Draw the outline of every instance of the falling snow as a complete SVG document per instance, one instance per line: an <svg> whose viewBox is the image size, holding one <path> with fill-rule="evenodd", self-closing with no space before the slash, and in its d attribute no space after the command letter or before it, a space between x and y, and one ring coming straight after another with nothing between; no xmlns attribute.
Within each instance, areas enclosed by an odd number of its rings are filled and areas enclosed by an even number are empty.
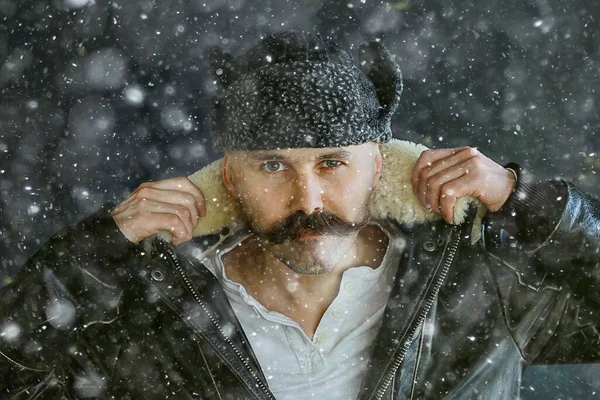
<svg viewBox="0 0 600 400"><path fill-rule="evenodd" d="M383 40L402 70L407 89L391 124L395 136L434 147L474 146L501 164L516 160L538 178L562 176L600 197L600 98L600 40L599 3L595 0L558 1L440 1L436 2L384 1L163 0L157 1L42 0L38 1L0 0L0 260L4 285L50 236L109 202L116 203L143 182L190 174L218 157L210 139L210 98L217 90L207 51L217 45L237 55L265 34L291 29L317 31L354 50L366 40ZM598 367L534 367L524 377L522 399L569 398L595 398L600 390ZM76 325L77 306L67 299L52 299L43 311L47 319L38 328L67 331ZM102 396L108 385L97 371L82 369L72 384L80 397ZM0 340L11 345L19 342L24 328L12 321L0 321ZM185 304L185 317L193 323L202 324L196 305ZM23 345L32 353L40 350L43 344L32 341ZM248 107L233 96L232 103L243 111ZM147 293L148 302L158 303L158 293ZM302 139L313 144L315 137L306 133ZM298 290L294 280L287 285L290 292ZM468 342L476 345L480 338L469 335ZM233 326L223 326L226 335L232 335ZM223 68L213 72L222 77ZM340 117L340 126L349 121Z"/></svg>

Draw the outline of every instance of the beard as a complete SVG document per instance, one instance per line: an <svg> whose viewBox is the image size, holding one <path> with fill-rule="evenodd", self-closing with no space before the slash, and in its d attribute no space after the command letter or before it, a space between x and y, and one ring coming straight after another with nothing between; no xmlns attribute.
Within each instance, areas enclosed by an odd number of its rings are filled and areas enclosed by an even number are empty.
<svg viewBox="0 0 600 400"><path fill-rule="evenodd" d="M297 274L322 274L331 271L356 243L358 232L367 225L370 217L365 208L361 219L356 222L348 221L329 211L320 211L309 214L302 212L297 212L276 223L268 229L262 231L252 228L256 238L269 253ZM311 235L308 239L304 235Z"/></svg>

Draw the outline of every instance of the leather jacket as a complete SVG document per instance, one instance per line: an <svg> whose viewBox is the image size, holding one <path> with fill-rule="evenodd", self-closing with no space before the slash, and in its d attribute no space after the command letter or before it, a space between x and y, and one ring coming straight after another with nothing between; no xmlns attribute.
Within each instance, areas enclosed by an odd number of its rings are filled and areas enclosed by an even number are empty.
<svg viewBox="0 0 600 400"><path fill-rule="evenodd" d="M488 214L477 224L474 211L464 224L453 226L440 221L409 226L389 220L408 240L358 399L517 399L522 368L532 363L583 363L600 361L600 203L563 180L531 184L520 175L516 191L500 211ZM225 294L215 277L199 261L201 253L215 243L219 236L197 238L177 248L155 237L138 246L127 241L117 228L106 205L95 214L55 236L32 257L11 285L2 289L0 307L0 397L14 399L102 398L112 399L274 399L261 368Z"/></svg>

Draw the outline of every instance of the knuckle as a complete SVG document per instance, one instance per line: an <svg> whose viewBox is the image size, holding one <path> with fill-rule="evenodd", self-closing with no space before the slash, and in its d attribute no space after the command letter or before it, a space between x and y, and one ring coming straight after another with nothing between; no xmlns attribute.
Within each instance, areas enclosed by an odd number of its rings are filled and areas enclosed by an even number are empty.
<svg viewBox="0 0 600 400"><path fill-rule="evenodd" d="M438 188L442 185L444 178L443 176L434 176L429 179L429 186L434 188Z"/></svg>
<svg viewBox="0 0 600 400"><path fill-rule="evenodd" d="M451 188L449 184L448 184L441 186L441 193L446 201L449 200L454 193L453 189Z"/></svg>
<svg viewBox="0 0 600 400"><path fill-rule="evenodd" d="M128 209L135 212L135 213L139 213L144 214L146 211L146 206L145 208L146 203L142 201L133 201L128 207Z"/></svg>
<svg viewBox="0 0 600 400"><path fill-rule="evenodd" d="M177 183L183 186L187 186L192 182L186 177L177 177L179 178L175 178Z"/></svg>
<svg viewBox="0 0 600 400"><path fill-rule="evenodd" d="M171 214L167 216L167 221L169 225L173 227L178 225L181 224L181 220L178 215L174 214Z"/></svg>
<svg viewBox="0 0 600 400"><path fill-rule="evenodd" d="M187 232L187 230L184 223L180 220L177 225L175 225L176 228L179 235L180 236L182 236L186 234Z"/></svg>
<svg viewBox="0 0 600 400"><path fill-rule="evenodd" d="M141 185L139 189L136 193L137 197L143 196L147 196L150 192L151 190L152 189L148 186L141 187Z"/></svg>
<svg viewBox="0 0 600 400"><path fill-rule="evenodd" d="M426 167L421 170L420 175L421 180L428 180L431 176L431 169L430 167Z"/></svg>
<svg viewBox="0 0 600 400"><path fill-rule="evenodd" d="M186 193L183 197L183 204L188 205L193 205L197 202L196 201L193 195L189 194Z"/></svg>
<svg viewBox="0 0 600 400"><path fill-rule="evenodd" d="M179 220L185 216L186 209L184 206L178 205L174 205L173 207L174 215L176 215Z"/></svg>
<svg viewBox="0 0 600 400"><path fill-rule="evenodd" d="M448 206L448 203L450 203L452 199L452 197L446 194L442 191L441 193L440 200L440 205L444 208Z"/></svg>
<svg viewBox="0 0 600 400"><path fill-rule="evenodd" d="M424 163L424 159L425 160L430 156L431 152L429 149L427 150L422 151L417 160L417 164L422 163L420 164Z"/></svg>
<svg viewBox="0 0 600 400"><path fill-rule="evenodd" d="M187 220L190 220L192 216L192 214L190 210L186 207L181 206L180 214Z"/></svg>
<svg viewBox="0 0 600 400"><path fill-rule="evenodd" d="M190 183L192 187L193 197L198 200L202 200L204 199L204 195L202 191L196 186L192 183Z"/></svg>

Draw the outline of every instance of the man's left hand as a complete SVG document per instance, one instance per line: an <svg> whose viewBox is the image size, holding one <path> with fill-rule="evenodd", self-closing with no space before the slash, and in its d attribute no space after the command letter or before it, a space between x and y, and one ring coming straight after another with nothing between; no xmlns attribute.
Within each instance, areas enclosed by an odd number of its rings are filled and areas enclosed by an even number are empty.
<svg viewBox="0 0 600 400"><path fill-rule="evenodd" d="M411 178L413 189L422 205L433 212L442 215L447 222L451 222L454 217L453 208L458 197L471 196L477 198L491 211L498 211L513 192L516 183L514 174L481 153L475 148L466 146L461 148L428 150L422 152L415 165Z"/></svg>

